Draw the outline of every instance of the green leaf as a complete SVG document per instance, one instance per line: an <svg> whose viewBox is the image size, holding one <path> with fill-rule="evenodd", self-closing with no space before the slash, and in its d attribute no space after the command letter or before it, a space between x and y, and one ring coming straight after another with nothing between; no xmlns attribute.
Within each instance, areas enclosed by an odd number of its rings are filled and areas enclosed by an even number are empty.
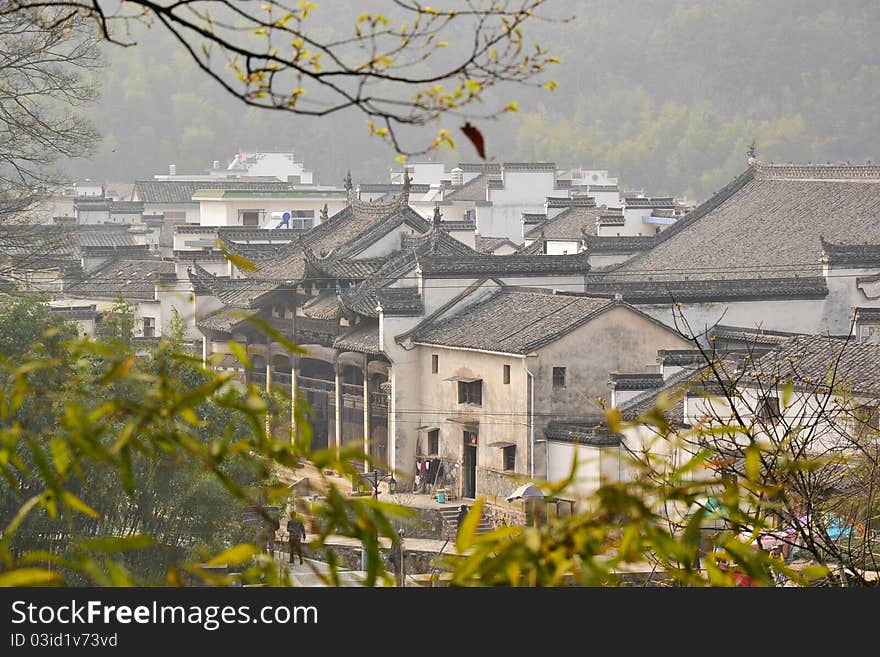
<svg viewBox="0 0 880 657"><path fill-rule="evenodd" d="M100 518L100 514L68 490L62 489L61 492L61 501L68 507L96 519Z"/></svg>
<svg viewBox="0 0 880 657"><path fill-rule="evenodd" d="M753 443L746 448L745 453L745 473L749 482L757 482L760 477L762 464L760 450L757 445L758 444Z"/></svg>
<svg viewBox="0 0 880 657"><path fill-rule="evenodd" d="M617 433L621 430L622 422L621 414L616 407L605 409L605 416L609 431L612 433Z"/></svg>
<svg viewBox="0 0 880 657"><path fill-rule="evenodd" d="M4 548L12 538L17 530L24 521L32 509L41 502L42 502L48 493L44 492L33 496L20 506L17 513L6 527L0 539L0 549Z"/></svg>
<svg viewBox="0 0 880 657"><path fill-rule="evenodd" d="M208 561L206 565L238 565L246 562L259 553L259 548L252 544L246 544L237 545L222 552Z"/></svg>
<svg viewBox="0 0 880 657"><path fill-rule="evenodd" d="M247 369L251 369L251 362L245 348L235 341L229 341L227 344L232 354L235 355L242 365Z"/></svg>
<svg viewBox="0 0 880 657"><path fill-rule="evenodd" d="M151 536L143 534L139 534L125 537L107 537L92 539L85 541L81 544L83 548L89 551L105 553L118 552L141 549L152 547L155 543Z"/></svg>
<svg viewBox="0 0 880 657"><path fill-rule="evenodd" d="M69 449L65 441L57 436L53 436L50 440L50 453L57 472L63 477L67 475L70 467L71 457Z"/></svg>
<svg viewBox="0 0 880 657"><path fill-rule="evenodd" d="M228 260L242 271L256 271L257 268L255 264L244 258L228 251L224 244L219 240L216 241L219 249Z"/></svg>
<svg viewBox="0 0 880 657"><path fill-rule="evenodd" d="M458 532L456 539L456 548L459 553L463 553L468 550L473 543L482 514L484 503L482 499L478 499L470 509L464 519Z"/></svg>
<svg viewBox="0 0 880 657"><path fill-rule="evenodd" d="M793 395L794 389L793 381L789 380L785 382L782 388L780 396L780 402L781 408L783 412L791 403Z"/></svg>
<svg viewBox="0 0 880 657"><path fill-rule="evenodd" d="M39 586L58 584L63 583L63 578L60 573L41 568L22 568L0 574L0 587Z"/></svg>

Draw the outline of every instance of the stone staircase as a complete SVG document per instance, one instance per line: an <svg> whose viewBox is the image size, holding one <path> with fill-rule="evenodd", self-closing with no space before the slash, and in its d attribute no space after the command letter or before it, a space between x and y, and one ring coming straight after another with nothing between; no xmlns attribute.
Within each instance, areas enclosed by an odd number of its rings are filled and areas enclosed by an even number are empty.
<svg viewBox="0 0 880 657"><path fill-rule="evenodd" d="M457 520L459 509L458 505L453 505L448 508L440 509L440 513L443 519L443 538L454 540L457 534L458 529ZM480 534L489 532L494 528L484 515L481 518L476 530L476 533Z"/></svg>

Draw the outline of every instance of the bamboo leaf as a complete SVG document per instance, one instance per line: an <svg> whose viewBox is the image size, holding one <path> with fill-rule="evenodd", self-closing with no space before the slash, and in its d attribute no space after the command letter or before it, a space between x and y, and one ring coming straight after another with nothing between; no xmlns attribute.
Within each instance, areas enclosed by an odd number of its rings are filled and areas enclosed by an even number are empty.
<svg viewBox="0 0 880 657"><path fill-rule="evenodd" d="M459 553L463 553L469 549L473 543L482 514L484 503L482 499L478 499L470 509L464 519L456 537L456 547Z"/></svg>
<svg viewBox="0 0 880 657"><path fill-rule="evenodd" d="M124 537L105 537L92 539L85 541L81 544L83 548L89 551L105 553L122 552L152 547L155 543L154 539L150 536L145 534L140 534Z"/></svg>
<svg viewBox="0 0 880 657"><path fill-rule="evenodd" d="M100 514L68 490L62 489L61 492L61 501L68 507L96 519L100 518Z"/></svg>
<svg viewBox="0 0 880 657"><path fill-rule="evenodd" d="M63 583L63 578L60 573L41 568L22 568L0 574L0 587L41 586L43 586Z"/></svg>
<svg viewBox="0 0 880 657"><path fill-rule="evenodd" d="M211 559L206 563L209 565L238 565L246 562L259 553L259 548L252 544L243 543L232 547L222 552Z"/></svg>

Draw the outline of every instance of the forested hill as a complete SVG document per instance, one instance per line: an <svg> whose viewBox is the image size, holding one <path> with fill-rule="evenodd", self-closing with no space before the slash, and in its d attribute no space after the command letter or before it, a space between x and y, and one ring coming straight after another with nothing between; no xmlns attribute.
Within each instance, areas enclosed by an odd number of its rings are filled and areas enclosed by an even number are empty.
<svg viewBox="0 0 880 657"><path fill-rule="evenodd" d="M880 29L880 2L863 0L705 0L696 3L666 0L551 0L547 5L556 15L577 14L568 24L537 23L529 34L563 59L553 75L560 85L555 92L505 88L505 100L517 98L521 111L496 124L483 125L490 155L499 160L541 159L613 170L627 187L645 187L653 193L687 193L698 200L715 191L744 167L748 144L756 138L761 159L777 161L861 161L880 158L880 61L875 38ZM187 60L171 40L155 33L141 39L138 48L106 48L110 65L103 73L103 99L91 114L106 137L97 157L74 166L76 175L129 179L165 171L173 161L179 171L201 171L214 159L224 161L237 149L292 147L323 183L337 183L349 167L356 179L383 180L394 155L366 134L365 121L357 115L309 120L249 109L226 97ZM470 146L461 140L449 161L476 159ZM323 1L320 11L332 11L333 1ZM378 7L384 3L372 0L363 4Z"/></svg>

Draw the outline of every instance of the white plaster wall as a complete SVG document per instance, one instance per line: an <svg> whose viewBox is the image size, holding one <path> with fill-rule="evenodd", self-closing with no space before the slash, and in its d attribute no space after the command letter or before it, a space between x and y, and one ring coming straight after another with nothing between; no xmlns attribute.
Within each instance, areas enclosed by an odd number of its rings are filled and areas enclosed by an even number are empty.
<svg viewBox="0 0 880 657"><path fill-rule="evenodd" d="M564 442L547 441L547 465L546 480L556 482L567 479L572 472L572 468L576 467L573 481L563 492L560 496L570 499L583 498L595 492L602 484L602 449L595 447Z"/></svg>
<svg viewBox="0 0 880 657"><path fill-rule="evenodd" d="M743 301L724 303L685 303L681 309L693 329L698 332L719 323L752 328L759 326L765 329L783 331L810 333L847 333L849 328L849 319L845 317L827 318L825 312L826 300L799 300L779 301L775 300ZM670 304L638 305L642 311L674 328L673 314Z"/></svg>
<svg viewBox="0 0 880 657"><path fill-rule="evenodd" d="M545 240L545 251L547 255L555 255L574 254L580 251L581 241Z"/></svg>
<svg viewBox="0 0 880 657"><path fill-rule="evenodd" d="M623 205L618 192L590 191L589 196L594 198L596 203L597 208L601 208L603 205L607 208L618 208Z"/></svg>
<svg viewBox="0 0 880 657"><path fill-rule="evenodd" d="M476 229L481 235L497 237L505 237L518 244L522 239L522 213L544 213L543 197L533 199L529 204L504 205L496 203L490 206L479 205L476 209Z"/></svg>
<svg viewBox="0 0 880 657"><path fill-rule="evenodd" d="M517 171L503 170L503 177L504 187L500 189L489 189L489 200L498 205L533 205L536 201L542 205L546 196L568 196L567 190L554 190L555 180L555 171Z"/></svg>
<svg viewBox="0 0 880 657"><path fill-rule="evenodd" d="M293 210L313 210L315 225L320 224L320 213L324 205L328 205L328 215L331 216L343 209L346 205L345 199L303 198L277 199L267 199L254 198L244 199L200 200L200 224L207 226L240 226L239 212L243 210L265 211L265 216L259 227L271 229L276 227L280 220L275 219L270 215L274 212L283 212Z"/></svg>
<svg viewBox="0 0 880 657"><path fill-rule="evenodd" d="M381 238L356 255L357 259L362 259L387 256L394 252L399 251L401 247L401 235L418 235L417 231L406 224L402 224L395 229L389 232Z"/></svg>

